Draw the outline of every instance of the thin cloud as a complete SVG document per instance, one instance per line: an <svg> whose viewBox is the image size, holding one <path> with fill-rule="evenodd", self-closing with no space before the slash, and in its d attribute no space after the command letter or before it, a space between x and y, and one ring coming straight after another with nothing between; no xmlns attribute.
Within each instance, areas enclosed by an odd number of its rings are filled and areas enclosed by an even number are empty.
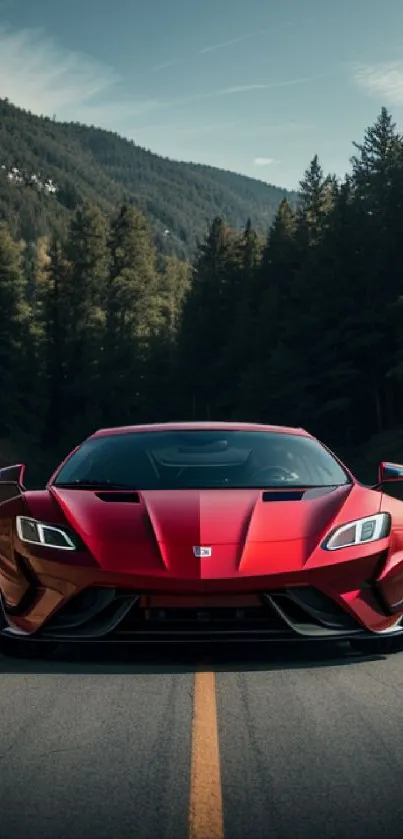
<svg viewBox="0 0 403 839"><path fill-rule="evenodd" d="M153 72L159 72L162 70L170 68L176 65L177 62L173 61L168 61L157 65L152 68Z"/></svg>
<svg viewBox="0 0 403 839"><path fill-rule="evenodd" d="M62 120L76 120L111 127L128 117L137 117L168 106L167 102L154 99L124 97L118 93L121 80L113 69L80 53L61 49L59 44L42 29L28 29L16 31L4 25L0 30L0 97L7 98L18 106L37 114L53 115Z"/></svg>
<svg viewBox="0 0 403 839"><path fill-rule="evenodd" d="M273 158L263 157L256 157L253 162L255 166L262 167L264 167L269 166L275 162Z"/></svg>
<svg viewBox="0 0 403 839"><path fill-rule="evenodd" d="M248 93L255 90L267 90L300 85L315 81L324 77L321 75L311 77L303 77L275 82L267 83L259 83L247 85L240 85L217 90L208 95L217 96L223 96L241 93Z"/></svg>
<svg viewBox="0 0 403 839"><path fill-rule="evenodd" d="M234 38L217 43L205 46L198 51L198 55L204 55L239 44L248 40L256 38L262 35L275 32L279 30L291 27L296 25L296 21L287 21L272 27L267 27L253 32L245 33ZM184 60L189 60L191 56L187 57L178 62L177 60L171 60L158 64L152 68L152 72L158 72L176 66Z"/></svg>
<svg viewBox="0 0 403 839"><path fill-rule="evenodd" d="M189 96L177 98L170 101L155 102L152 109L161 108L170 108L179 107L221 97L231 96L248 93L255 91L262 91L301 85L313 82L324 77L323 75L309 77L302 77L294 79L265 83L256 83L244 85L238 85L195 94Z"/></svg>
<svg viewBox="0 0 403 839"><path fill-rule="evenodd" d="M181 98L173 100L169 103L169 107L181 106L211 99L248 93L255 91L262 91L295 86L313 82L324 77L323 75L311 77L303 77L287 80L282 80L277 82L261 83L256 83L244 85L237 85L218 89Z"/></svg>
<svg viewBox="0 0 403 839"><path fill-rule="evenodd" d="M263 90L268 88L268 85L263 83L255 83L257 84L241 85L235 86L217 90L212 93L212 95L217 96L221 96L232 95L240 93L246 93L251 92L255 90Z"/></svg>
<svg viewBox="0 0 403 839"><path fill-rule="evenodd" d="M354 83L371 95L376 96L386 102L393 105L403 105L403 61L394 61L392 62L383 62L370 65L354 65L353 70Z"/></svg>
<svg viewBox="0 0 403 839"><path fill-rule="evenodd" d="M186 105L226 97L309 83L319 77L300 78L227 87L170 99L137 95L125 91L123 81L111 67L95 61L83 54L61 49L58 43L42 29L26 29L19 32L0 25L0 98L8 97L13 103L34 113L51 116L55 113L57 120L68 121L73 120L119 131L127 135L128 129L132 130L135 123L142 123L155 113L184 109L185 116L183 133L196 133L200 130L187 124ZM211 126L211 131L216 130L212 124L213 120L207 118L206 125Z"/></svg>
<svg viewBox="0 0 403 839"><path fill-rule="evenodd" d="M111 90L118 80L116 73L111 69L79 54L61 50L54 40L47 36L42 29L28 29L16 32L7 27L0 27L0 95L18 103L20 106L48 113L55 109L78 102L82 103Z"/></svg>
<svg viewBox="0 0 403 839"><path fill-rule="evenodd" d="M199 50L199 54L207 54L212 52L230 47L251 39L256 38L262 35L278 31L279 30L295 26L296 21L287 21L271 27L267 27L253 32L243 34L234 38L210 45L208 45Z"/></svg>
<svg viewBox="0 0 403 839"><path fill-rule="evenodd" d="M255 91L262 91L301 85L313 82L324 77L323 73L322 75L310 77L302 77L294 79L265 83L256 83L245 85L238 85L195 94L189 96L177 98L170 101L155 102L153 106L154 111L157 108L172 108L186 106L186 105L221 97L231 96L248 93Z"/></svg>
<svg viewBox="0 0 403 839"><path fill-rule="evenodd" d="M205 54L213 52L228 47L232 46L247 40L254 37L257 33L252 33L237 37L233 39L216 44L210 45L200 49L199 54Z"/></svg>

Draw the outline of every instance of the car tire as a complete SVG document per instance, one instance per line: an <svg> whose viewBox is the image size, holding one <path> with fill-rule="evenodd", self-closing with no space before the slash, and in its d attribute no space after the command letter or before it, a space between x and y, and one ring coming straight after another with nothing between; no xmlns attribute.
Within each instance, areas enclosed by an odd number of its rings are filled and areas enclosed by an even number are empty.
<svg viewBox="0 0 403 839"><path fill-rule="evenodd" d="M16 639L2 635L0 638L0 654L7 657L11 658L31 660L34 659L47 659L51 657L57 648L57 644L49 642L24 641L20 639Z"/></svg>

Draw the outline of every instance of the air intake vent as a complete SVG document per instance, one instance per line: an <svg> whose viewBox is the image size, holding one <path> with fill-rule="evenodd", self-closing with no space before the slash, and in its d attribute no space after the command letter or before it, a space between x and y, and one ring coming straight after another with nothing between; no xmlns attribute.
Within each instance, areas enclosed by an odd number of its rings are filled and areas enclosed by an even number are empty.
<svg viewBox="0 0 403 839"><path fill-rule="evenodd" d="M122 491L103 491L95 493L98 498L102 501L112 503L140 503L140 497L137 492L129 491L126 492Z"/></svg>
<svg viewBox="0 0 403 839"><path fill-rule="evenodd" d="M279 502L296 501L301 500L304 494L305 494L305 490L283 490L275 491L277 490L264 491L262 495L262 500L265 502Z"/></svg>

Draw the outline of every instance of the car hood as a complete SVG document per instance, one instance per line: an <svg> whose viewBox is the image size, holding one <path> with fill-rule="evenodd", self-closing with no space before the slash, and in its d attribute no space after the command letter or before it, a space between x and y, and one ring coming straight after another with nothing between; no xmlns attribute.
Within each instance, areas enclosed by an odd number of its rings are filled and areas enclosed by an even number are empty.
<svg viewBox="0 0 403 839"><path fill-rule="evenodd" d="M310 560L315 549L331 527L379 511L381 495L355 484L349 486L300 491L295 490L265 491L257 489L241 489L145 491L127 494L51 487L49 492L67 521L78 533L102 569L145 575L170 575L183 579L213 579L247 575L279 573L303 568ZM211 548L209 556L197 557L194 551L195 546ZM327 554L323 562L334 561L333 555Z"/></svg>

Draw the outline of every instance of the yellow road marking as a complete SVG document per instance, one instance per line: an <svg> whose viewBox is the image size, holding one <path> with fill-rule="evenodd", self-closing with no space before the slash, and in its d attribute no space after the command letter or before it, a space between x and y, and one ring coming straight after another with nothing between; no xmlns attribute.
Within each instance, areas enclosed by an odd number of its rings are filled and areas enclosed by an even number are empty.
<svg viewBox="0 0 403 839"><path fill-rule="evenodd" d="M215 676L213 672L196 672L194 678L194 690L191 751L191 773L189 823L189 839L224 839L222 798L220 764L216 701L215 682Z"/></svg>

